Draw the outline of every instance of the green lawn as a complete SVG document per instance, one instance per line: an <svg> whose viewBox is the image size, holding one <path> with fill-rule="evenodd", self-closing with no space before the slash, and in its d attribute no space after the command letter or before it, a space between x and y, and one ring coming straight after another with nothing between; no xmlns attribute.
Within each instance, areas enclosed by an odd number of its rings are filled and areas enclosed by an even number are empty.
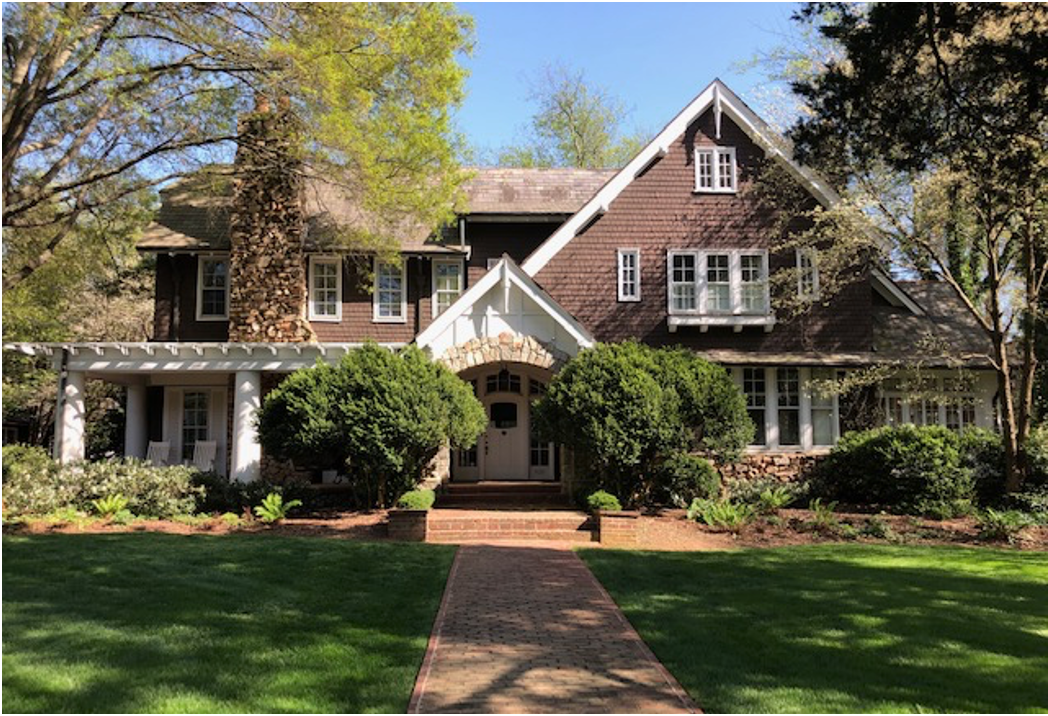
<svg viewBox="0 0 1048 716"><path fill-rule="evenodd" d="M190 537L154 534L5 537L3 541L3 708L9 712L272 712L405 712L455 550L446 547L261 536Z"/></svg>
<svg viewBox="0 0 1048 716"><path fill-rule="evenodd" d="M1048 710L1048 555L984 549L829 545L783 549L701 553L649 553L584 549L580 553L660 659L707 712L1027 712Z"/></svg>

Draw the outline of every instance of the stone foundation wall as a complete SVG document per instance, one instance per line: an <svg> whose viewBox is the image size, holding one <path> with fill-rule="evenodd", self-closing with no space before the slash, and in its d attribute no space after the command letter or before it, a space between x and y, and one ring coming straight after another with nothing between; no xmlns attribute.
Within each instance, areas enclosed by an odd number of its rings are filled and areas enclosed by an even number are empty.
<svg viewBox="0 0 1048 716"><path fill-rule="evenodd" d="M784 453L774 454L755 453L744 455L737 463L717 466L724 479L740 479L747 480L772 478L782 482L792 482L805 478L822 456L802 453Z"/></svg>

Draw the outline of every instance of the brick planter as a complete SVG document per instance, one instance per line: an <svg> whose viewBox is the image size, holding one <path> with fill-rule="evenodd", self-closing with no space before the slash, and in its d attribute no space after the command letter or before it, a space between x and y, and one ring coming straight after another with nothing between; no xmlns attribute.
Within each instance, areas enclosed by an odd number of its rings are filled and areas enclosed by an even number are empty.
<svg viewBox="0 0 1048 716"><path fill-rule="evenodd" d="M605 511L601 510L597 514L599 529L599 540L602 545L610 547L634 547L637 542L637 530L639 511Z"/></svg>
<svg viewBox="0 0 1048 716"><path fill-rule="evenodd" d="M387 519L388 537L392 540L418 542L423 542L427 540L429 510L394 509L389 511Z"/></svg>

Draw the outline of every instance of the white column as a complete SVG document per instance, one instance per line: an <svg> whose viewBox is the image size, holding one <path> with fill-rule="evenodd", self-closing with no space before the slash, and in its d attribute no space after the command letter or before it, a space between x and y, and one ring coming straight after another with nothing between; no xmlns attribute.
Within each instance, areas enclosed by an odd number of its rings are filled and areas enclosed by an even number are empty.
<svg viewBox="0 0 1048 716"><path fill-rule="evenodd" d="M127 394L125 418L125 456L143 459L146 457L148 437L147 420L146 385L139 383L127 385Z"/></svg>
<svg viewBox="0 0 1048 716"><path fill-rule="evenodd" d="M55 438L55 456L62 464L85 459L85 409L84 400L85 374L81 371L69 371L63 383L59 398L57 424L58 429Z"/></svg>
<svg viewBox="0 0 1048 716"><path fill-rule="evenodd" d="M254 481L260 478L261 447L259 443L255 422L256 415L261 403L261 375L259 371L239 371L235 373L233 409L233 434L231 476L233 480L244 482Z"/></svg>

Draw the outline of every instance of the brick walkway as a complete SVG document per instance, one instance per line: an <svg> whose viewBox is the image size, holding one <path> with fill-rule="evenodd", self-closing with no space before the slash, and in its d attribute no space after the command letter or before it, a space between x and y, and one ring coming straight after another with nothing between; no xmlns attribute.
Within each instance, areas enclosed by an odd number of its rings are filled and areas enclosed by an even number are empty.
<svg viewBox="0 0 1048 716"><path fill-rule="evenodd" d="M699 711L683 690L656 659L595 578L571 550L551 548L472 545L460 547L408 710L412 713L685 713Z"/></svg>

